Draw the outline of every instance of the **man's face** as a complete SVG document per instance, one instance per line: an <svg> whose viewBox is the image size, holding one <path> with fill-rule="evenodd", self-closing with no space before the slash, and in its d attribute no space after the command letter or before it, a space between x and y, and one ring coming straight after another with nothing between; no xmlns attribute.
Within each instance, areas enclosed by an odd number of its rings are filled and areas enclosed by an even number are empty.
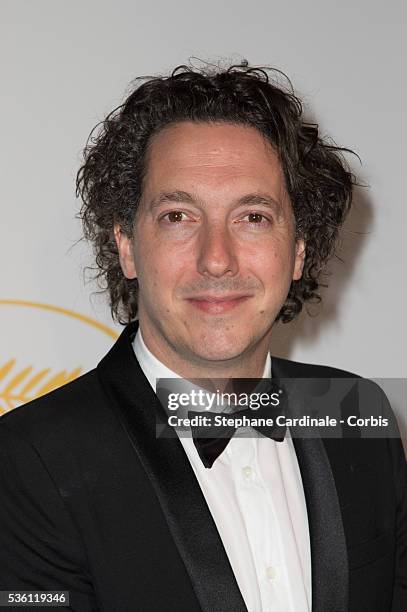
<svg viewBox="0 0 407 612"><path fill-rule="evenodd" d="M134 237L128 238L116 225L115 230L123 272L127 278L137 277L139 285L139 318L143 337L161 358L174 354L188 362L205 364L240 358L259 347L268 346L272 326L285 300L292 280L301 278L304 255L304 243L296 240L292 207L286 190L283 172L277 154L256 128L224 123L215 124L186 122L171 125L159 132L150 144L143 195L138 212Z"/></svg>

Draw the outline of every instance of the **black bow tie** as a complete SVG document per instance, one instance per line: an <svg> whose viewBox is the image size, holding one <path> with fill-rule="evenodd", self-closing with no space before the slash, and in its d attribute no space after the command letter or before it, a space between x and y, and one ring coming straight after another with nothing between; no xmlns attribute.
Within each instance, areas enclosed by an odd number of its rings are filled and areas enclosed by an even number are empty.
<svg viewBox="0 0 407 612"><path fill-rule="evenodd" d="M278 425L274 422L277 416L283 414L283 409L281 405L277 409L269 407L257 410L247 409L231 413L217 413L213 412L207 413L192 411L188 411L188 418L199 417L205 417L207 421L206 425L191 426L191 431L194 443L198 453L205 467L209 469L224 450L238 428L233 422L244 417L251 419L265 418L269 418L273 419L273 425L251 425L251 427L265 436L279 442L283 441L286 434L287 427L284 425ZM223 425L217 425L213 424L215 417L220 416L227 418L227 424Z"/></svg>

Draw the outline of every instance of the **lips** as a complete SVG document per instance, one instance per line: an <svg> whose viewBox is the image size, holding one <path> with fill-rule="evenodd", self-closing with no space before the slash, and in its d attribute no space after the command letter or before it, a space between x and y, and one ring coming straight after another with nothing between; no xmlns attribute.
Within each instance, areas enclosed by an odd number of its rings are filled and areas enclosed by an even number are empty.
<svg viewBox="0 0 407 612"><path fill-rule="evenodd" d="M245 295L231 294L233 295L221 296L196 296L187 300L194 307L204 312L211 314L222 314L235 308L253 296Z"/></svg>

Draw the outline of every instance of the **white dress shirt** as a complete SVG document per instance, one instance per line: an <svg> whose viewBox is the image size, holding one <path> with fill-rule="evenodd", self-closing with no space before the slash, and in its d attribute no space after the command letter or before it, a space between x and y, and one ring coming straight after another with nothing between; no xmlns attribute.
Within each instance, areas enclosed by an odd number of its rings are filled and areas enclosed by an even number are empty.
<svg viewBox="0 0 407 612"><path fill-rule="evenodd" d="M280 443L253 432L254 437L246 438L233 437L210 469L204 467L191 437L179 437L214 520L247 608L249 612L311 612L311 563L307 511L301 477L293 443L289 435ZM141 367L152 388L156 392L156 380L160 378L180 378L153 355L144 342L139 328L134 341L134 351ZM271 360L268 354L262 377L271 377Z"/></svg>

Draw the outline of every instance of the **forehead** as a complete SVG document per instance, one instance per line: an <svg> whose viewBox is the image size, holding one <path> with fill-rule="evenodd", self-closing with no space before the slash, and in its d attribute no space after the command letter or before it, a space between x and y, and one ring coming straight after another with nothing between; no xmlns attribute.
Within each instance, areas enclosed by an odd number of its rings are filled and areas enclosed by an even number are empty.
<svg viewBox="0 0 407 612"><path fill-rule="evenodd" d="M147 160L146 186L154 188L165 182L173 183L181 179L192 181L196 184L201 182L206 185L221 186L234 180L258 182L263 189L272 184L279 189L284 183L283 173L278 156L266 138L254 127L227 123L211 123L183 122L169 125L153 136L149 148Z"/></svg>

